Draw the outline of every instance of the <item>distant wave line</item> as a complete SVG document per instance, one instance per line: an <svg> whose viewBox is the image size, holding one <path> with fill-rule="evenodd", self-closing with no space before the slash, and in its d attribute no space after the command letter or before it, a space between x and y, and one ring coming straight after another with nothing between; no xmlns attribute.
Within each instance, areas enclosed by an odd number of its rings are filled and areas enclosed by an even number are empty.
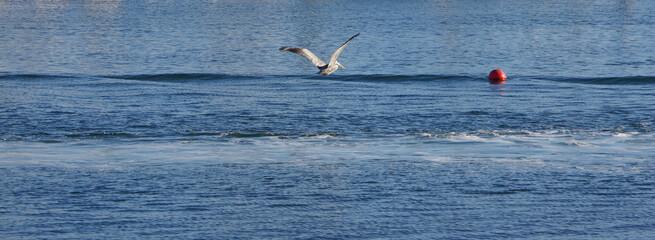
<svg viewBox="0 0 655 240"><path fill-rule="evenodd" d="M608 85L634 85L655 84L655 76L626 76L622 77L551 77L547 78L543 77L534 77L534 79L545 80L550 81L565 82L585 84Z"/></svg>
<svg viewBox="0 0 655 240"><path fill-rule="evenodd" d="M486 76L458 75L444 75L428 74L406 75L380 74L369 74L328 76L286 75L247 75L212 73L165 73L161 74L140 74L118 75L75 75L71 74L67 75L35 74L0 74L0 80L27 80L32 81L66 79L111 79L145 81L161 81L165 82L188 81L206 81L229 80L275 79L286 78L314 79L325 81L360 81L383 82L409 82L416 81L421 82L454 80L455 81L487 81ZM510 77L510 81L513 79L517 80L528 79L585 84L608 85L636 85L655 84L655 76L634 76L612 77L574 77L558 76L554 77L534 76L519 76L515 75Z"/></svg>

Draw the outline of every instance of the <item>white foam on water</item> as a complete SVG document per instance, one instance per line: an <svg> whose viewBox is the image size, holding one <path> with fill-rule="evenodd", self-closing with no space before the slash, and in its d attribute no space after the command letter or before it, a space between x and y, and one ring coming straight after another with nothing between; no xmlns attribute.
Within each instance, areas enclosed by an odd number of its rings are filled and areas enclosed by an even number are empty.
<svg viewBox="0 0 655 240"><path fill-rule="evenodd" d="M300 164L310 162L338 162L351 163L375 161L414 162L429 162L441 164L473 162L492 164L541 167L545 166L568 169L603 171L640 171L639 167L633 166L655 159L655 138L653 133L568 132L556 131L531 132L523 131L507 133L495 132L433 134L429 133L406 136L397 135L384 137L364 138L353 136L337 136L326 134L293 138L274 136L239 138L223 141L200 140L192 141L136 141L96 140L82 144L68 143L0 142L0 165L45 165L75 168L119 169L127 166L142 165L231 163L263 163L280 162Z"/></svg>

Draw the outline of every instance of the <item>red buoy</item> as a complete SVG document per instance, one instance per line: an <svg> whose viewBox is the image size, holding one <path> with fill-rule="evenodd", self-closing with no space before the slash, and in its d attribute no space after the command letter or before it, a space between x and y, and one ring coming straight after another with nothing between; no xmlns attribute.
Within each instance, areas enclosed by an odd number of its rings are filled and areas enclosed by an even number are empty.
<svg viewBox="0 0 655 240"><path fill-rule="evenodd" d="M490 79L488 80L496 81L500 81L504 82L507 78L506 74L501 70L499 69L495 69L491 71L488 77Z"/></svg>

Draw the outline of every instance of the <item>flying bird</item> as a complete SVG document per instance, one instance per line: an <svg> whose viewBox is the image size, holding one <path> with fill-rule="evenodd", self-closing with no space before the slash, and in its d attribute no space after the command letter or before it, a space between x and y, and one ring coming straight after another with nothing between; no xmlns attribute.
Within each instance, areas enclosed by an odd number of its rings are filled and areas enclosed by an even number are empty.
<svg viewBox="0 0 655 240"><path fill-rule="evenodd" d="M345 69L345 67L338 62L337 59L340 54L343 50L355 37L359 36L359 33L349 39L342 45L332 54L328 63L325 63L309 50L304 48L282 47L278 49L280 50L287 51L301 55L310 60L320 71L316 74L328 75L335 71L339 68Z"/></svg>

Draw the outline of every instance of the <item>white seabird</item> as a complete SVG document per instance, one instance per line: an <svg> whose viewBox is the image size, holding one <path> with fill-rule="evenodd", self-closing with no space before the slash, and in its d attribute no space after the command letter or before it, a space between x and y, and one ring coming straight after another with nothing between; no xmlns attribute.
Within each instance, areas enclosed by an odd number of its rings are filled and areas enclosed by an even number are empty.
<svg viewBox="0 0 655 240"><path fill-rule="evenodd" d="M345 69L345 67L336 60L342 51L351 41L353 39L359 35L359 33L352 37L348 40L342 45L332 54L328 64L325 63L309 50L304 48L300 48L284 47L278 48L281 50L287 51L298 54L307 58L320 70L317 74L328 75L335 71L339 68Z"/></svg>

